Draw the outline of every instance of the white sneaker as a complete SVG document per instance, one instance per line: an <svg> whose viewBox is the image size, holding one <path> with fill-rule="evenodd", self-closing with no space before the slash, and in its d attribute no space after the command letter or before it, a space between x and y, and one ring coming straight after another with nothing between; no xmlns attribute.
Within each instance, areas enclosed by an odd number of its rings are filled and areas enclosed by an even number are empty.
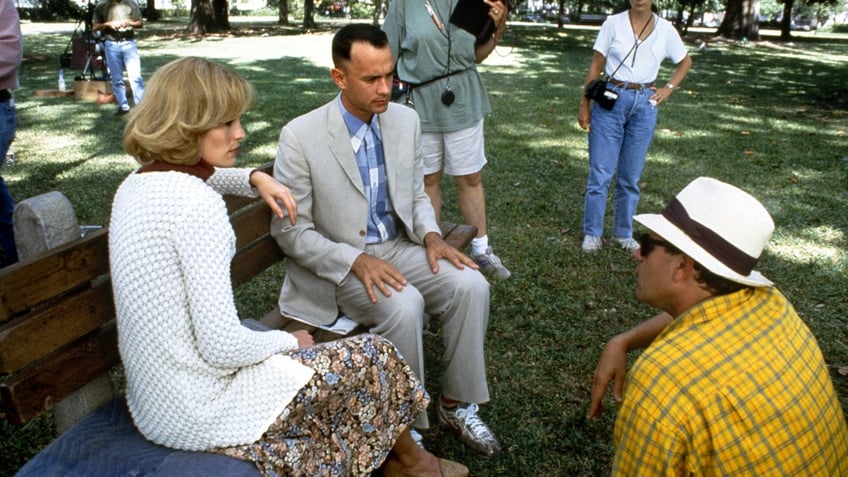
<svg viewBox="0 0 848 477"><path fill-rule="evenodd" d="M507 279L511 276L511 272L505 267L497 255L494 254L491 246L486 248L485 253L479 254L471 253L470 257L479 267L481 271L490 276L501 279Z"/></svg>
<svg viewBox="0 0 848 477"><path fill-rule="evenodd" d="M582 247L583 252L589 253L597 251L602 248L602 241L599 236L585 235L583 240Z"/></svg>
<svg viewBox="0 0 848 477"><path fill-rule="evenodd" d="M622 249L629 251L633 251L640 248L639 242L632 238L619 238L617 237L613 239L620 245Z"/></svg>
<svg viewBox="0 0 848 477"><path fill-rule="evenodd" d="M458 405L452 408L446 408L440 399L437 408L440 422L448 427L458 435L463 443L473 450L487 456L494 456L501 452L501 445L491 430L478 415L479 408L476 403L470 403Z"/></svg>

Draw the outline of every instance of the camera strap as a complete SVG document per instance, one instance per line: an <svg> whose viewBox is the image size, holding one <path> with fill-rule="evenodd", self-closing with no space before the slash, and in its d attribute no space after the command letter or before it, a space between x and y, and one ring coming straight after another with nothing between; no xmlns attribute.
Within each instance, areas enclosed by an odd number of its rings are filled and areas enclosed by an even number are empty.
<svg viewBox="0 0 848 477"><path fill-rule="evenodd" d="M411 88L414 87L419 87L427 85L440 80L466 71L466 69L461 69L463 70L458 70L442 75L436 77L425 81L420 83L412 83L407 81L399 80L406 84Z"/></svg>

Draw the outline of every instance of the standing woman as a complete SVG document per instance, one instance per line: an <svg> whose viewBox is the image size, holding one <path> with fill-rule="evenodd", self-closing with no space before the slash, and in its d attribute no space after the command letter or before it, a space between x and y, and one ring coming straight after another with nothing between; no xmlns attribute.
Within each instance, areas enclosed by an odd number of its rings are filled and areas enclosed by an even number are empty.
<svg viewBox="0 0 848 477"><path fill-rule="evenodd" d="M651 0L630 0L630 10L607 17L595 41L593 59L584 83L584 90L591 81L598 79L603 71L608 79L608 87L619 96L610 110L597 103L590 106L590 100L584 95L579 106L578 121L581 128L589 130L589 173L586 192L583 226L584 237L582 248L583 252L593 252L601 249L607 196L612 178L616 176L614 203L613 238L623 249L632 250L640 246L632 237L632 221L640 196L639 181L656 125L657 107L667 100L684 79L692 63L685 46L673 25L652 12ZM655 83L661 62L667 57L677 65L668 81L659 88Z"/></svg>
<svg viewBox="0 0 848 477"><path fill-rule="evenodd" d="M480 38L452 24L449 20L459 0L392 0L383 25L396 63L396 72L400 79L413 85L406 103L414 108L420 117L422 134L421 141L424 164L424 185L439 221L442 202L440 185L442 172L454 177L457 188L458 204L466 222L477 227L478 233L472 242L470 256L485 274L495 278L506 279L511 275L489 244L484 190L482 180L482 168L486 165L483 119L491 110L488 96L476 66L491 54L506 29L507 10L499 0L481 0L489 7L488 14L495 26L492 35Z"/></svg>
<svg viewBox="0 0 848 477"><path fill-rule="evenodd" d="M387 475L451 476L468 474L464 466L439 459L416 445L406 426L426 409L429 398L413 373L388 341L371 334L315 346L308 332L253 331L241 325L235 306L229 272L236 241L221 194L262 197L276 215L283 218L282 204L294 224L297 205L288 189L263 172L234 168L240 142L246 137L239 118L256 95L249 83L232 71L202 58L178 59L160 68L151 78L144 101L131 114L124 132L124 148L143 166L123 181L114 198L109 237L110 258L121 355L126 374L128 407L140 432L154 443L182 450L216 452L253 462L263 475L368 475L382 464Z"/></svg>

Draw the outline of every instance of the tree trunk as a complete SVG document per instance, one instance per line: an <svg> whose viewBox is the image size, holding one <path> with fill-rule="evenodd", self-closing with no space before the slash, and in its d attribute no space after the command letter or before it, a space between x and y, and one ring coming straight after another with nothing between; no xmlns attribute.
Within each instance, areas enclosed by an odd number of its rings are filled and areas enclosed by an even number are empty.
<svg viewBox="0 0 848 477"><path fill-rule="evenodd" d="M149 21L157 21L161 18L161 14L156 7L154 0L148 0L148 1L143 13L144 18Z"/></svg>
<svg viewBox="0 0 848 477"><path fill-rule="evenodd" d="M190 34L199 35L229 31L230 27L228 16L228 4L227 0L192 0L191 5L189 24L187 29Z"/></svg>
<svg viewBox="0 0 848 477"><path fill-rule="evenodd" d="M759 40L758 18L760 7L760 0L728 0L728 2L723 20L717 31L717 35L723 36L728 38L737 39Z"/></svg>
<svg viewBox="0 0 848 477"><path fill-rule="evenodd" d="M692 1L689 5L689 12L688 16L682 35L684 36L688 33L688 29L693 26L695 20L698 4L698 2Z"/></svg>
<svg viewBox="0 0 848 477"><path fill-rule="evenodd" d="M374 0L374 9L372 17L372 23L377 26L381 25L380 24L380 20L382 15L383 0Z"/></svg>
<svg viewBox="0 0 848 477"><path fill-rule="evenodd" d="M677 5L677 10L675 18L673 23L676 29L681 33L684 29L684 12L686 8L687 4L687 0L681 0Z"/></svg>
<svg viewBox="0 0 848 477"><path fill-rule="evenodd" d="M558 28L562 29L564 26L564 21L563 16L565 0L559 0L558 3L557 18L557 22Z"/></svg>
<svg viewBox="0 0 848 477"><path fill-rule="evenodd" d="M304 8L303 29L310 29L315 28L314 13L314 0L305 0L304 4Z"/></svg>
<svg viewBox="0 0 848 477"><path fill-rule="evenodd" d="M289 23L288 19L289 9L288 0L280 0L279 5L279 12L278 23L281 25L288 25Z"/></svg>
<svg viewBox="0 0 848 477"><path fill-rule="evenodd" d="M213 0L213 6L215 14L215 20L216 32L220 32L229 31L231 28L229 21L229 0Z"/></svg>
<svg viewBox="0 0 848 477"><path fill-rule="evenodd" d="M792 17L791 17L794 0L784 0L783 16L781 22L781 32L780 39L786 41L791 40L791 29Z"/></svg>

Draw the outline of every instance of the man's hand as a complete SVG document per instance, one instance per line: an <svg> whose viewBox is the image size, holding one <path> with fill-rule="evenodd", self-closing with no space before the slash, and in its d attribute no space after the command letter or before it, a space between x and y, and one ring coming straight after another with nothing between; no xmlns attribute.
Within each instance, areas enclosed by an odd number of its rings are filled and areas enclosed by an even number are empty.
<svg viewBox="0 0 848 477"><path fill-rule="evenodd" d="M312 335L306 330L298 330L290 333L297 338L298 346L300 348L308 348L314 346L314 339Z"/></svg>
<svg viewBox="0 0 848 477"><path fill-rule="evenodd" d="M377 304L377 297L375 291L375 287L387 297L391 296L391 292L390 287L400 292L408 283L406 279L390 262L362 253L356 259L350 269L363 284L371 302Z"/></svg>
<svg viewBox="0 0 848 477"><path fill-rule="evenodd" d="M613 397L618 404L622 402L623 385L626 372L626 365L627 345L620 335L609 340L605 347L594 373L591 394L591 401L588 413L588 418L597 418L602 416L604 409L601 401L611 382L613 383Z"/></svg>
<svg viewBox="0 0 848 477"><path fill-rule="evenodd" d="M255 188L274 214L278 217L282 219L284 215L278 201L286 208L291 225L295 225L297 210L297 204L289 188L282 184L266 173L259 171L253 171L250 176L250 184Z"/></svg>
<svg viewBox="0 0 848 477"><path fill-rule="evenodd" d="M464 254L454 247L447 244L441 236L434 232L430 232L423 238L426 246L428 261L434 274L439 271L438 262L439 259L445 259L451 262L457 268L462 270L466 265L473 269L479 269L477 264Z"/></svg>
<svg viewBox="0 0 848 477"><path fill-rule="evenodd" d="M611 381L613 385L613 397L617 403L622 403L623 386L626 373L626 355L628 351L645 348L673 321L673 317L665 312L661 312L651 318L638 324L629 330L610 339L607 343L599 361L593 376L590 407L588 413L589 418L601 417L604 410L601 401Z"/></svg>

